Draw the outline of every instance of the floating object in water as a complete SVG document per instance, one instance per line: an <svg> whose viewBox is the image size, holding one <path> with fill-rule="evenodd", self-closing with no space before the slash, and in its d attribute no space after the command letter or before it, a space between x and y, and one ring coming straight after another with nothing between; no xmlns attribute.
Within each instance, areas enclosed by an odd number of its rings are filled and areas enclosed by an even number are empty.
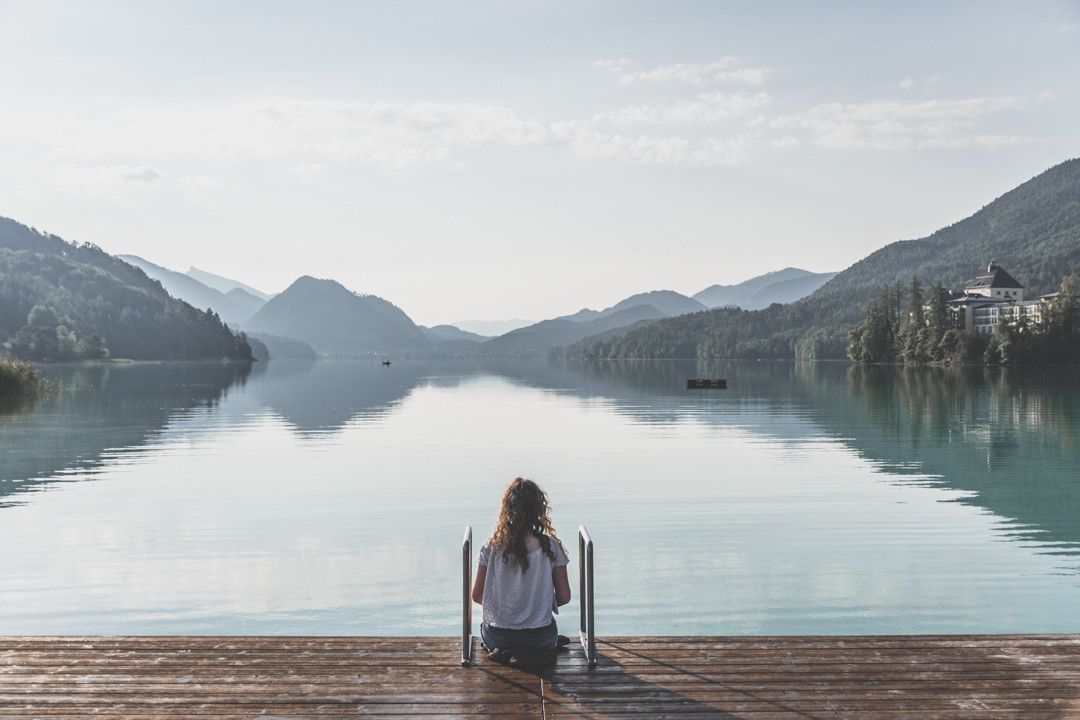
<svg viewBox="0 0 1080 720"><path fill-rule="evenodd" d="M391 361L387 360L383 360L381 364L385 366L389 366L391 365Z"/></svg>
<svg viewBox="0 0 1080 720"><path fill-rule="evenodd" d="M727 379L687 379L687 389L727 389Z"/></svg>

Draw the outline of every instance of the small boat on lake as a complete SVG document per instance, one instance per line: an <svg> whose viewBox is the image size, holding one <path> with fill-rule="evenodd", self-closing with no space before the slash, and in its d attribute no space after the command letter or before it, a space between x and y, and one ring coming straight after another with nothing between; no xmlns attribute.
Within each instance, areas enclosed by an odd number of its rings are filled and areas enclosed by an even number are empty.
<svg viewBox="0 0 1080 720"><path fill-rule="evenodd" d="M389 366L391 365L391 361L387 360L385 360L380 363L384 366Z"/></svg>

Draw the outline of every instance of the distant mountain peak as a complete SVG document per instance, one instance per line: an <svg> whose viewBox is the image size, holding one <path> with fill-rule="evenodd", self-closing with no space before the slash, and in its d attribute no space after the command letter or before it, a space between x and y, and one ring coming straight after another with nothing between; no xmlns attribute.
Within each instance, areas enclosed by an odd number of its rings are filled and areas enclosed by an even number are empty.
<svg viewBox="0 0 1080 720"><path fill-rule="evenodd" d="M816 273L803 269L789 266L779 270L766 273L732 285L715 284L697 293L693 297L710 308L725 307L739 307L743 309L761 309L775 303L788 303L810 294L830 279L836 273Z"/></svg>
<svg viewBox="0 0 1080 720"><path fill-rule="evenodd" d="M533 324L536 321L519 318L512 318L504 320L466 320L452 321L451 325L464 331L478 334L485 337L491 337L498 336L519 328Z"/></svg>
<svg viewBox="0 0 1080 720"><path fill-rule="evenodd" d="M209 287L226 294L234 288L238 288L264 301L268 300L273 296L236 280L222 276L191 266L185 274Z"/></svg>
<svg viewBox="0 0 1080 720"><path fill-rule="evenodd" d="M374 295L359 295L335 280L304 275L299 277L284 291L270 300L252 317L247 326L253 331L294 338L304 341L321 353L350 355L391 352L419 352L429 350L432 340L399 308L389 301Z"/></svg>

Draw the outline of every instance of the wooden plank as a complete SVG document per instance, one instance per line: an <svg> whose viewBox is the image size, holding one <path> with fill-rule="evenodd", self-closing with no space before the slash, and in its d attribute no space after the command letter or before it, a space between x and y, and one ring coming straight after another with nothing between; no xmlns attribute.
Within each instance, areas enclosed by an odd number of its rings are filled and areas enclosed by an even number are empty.
<svg viewBox="0 0 1080 720"><path fill-rule="evenodd" d="M491 663L481 653L474 668L459 668L456 638L243 637L96 637L0 638L0 718L69 718L97 715L110 718L249 717L257 715L330 718L345 717L672 718L721 717L772 720L782 718L1031 718L1080 718L1080 636L1075 635L977 636L612 638L599 642L600 664L590 670L576 647L559 656L556 666L537 674Z"/></svg>

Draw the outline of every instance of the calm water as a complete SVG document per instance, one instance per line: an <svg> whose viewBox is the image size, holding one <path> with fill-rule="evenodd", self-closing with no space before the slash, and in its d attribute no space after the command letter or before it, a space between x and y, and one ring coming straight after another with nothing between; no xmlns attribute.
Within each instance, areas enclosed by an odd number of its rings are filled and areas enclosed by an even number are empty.
<svg viewBox="0 0 1080 720"><path fill-rule="evenodd" d="M35 408L8 408L0 421L0 633L454 634L459 631L459 541L465 523L487 534L503 483L519 473L540 481L551 493L557 526L571 543L578 523L586 523L597 541L599 633L723 634L1080 631L1080 378L1072 371L854 369L841 364L731 363L704 368L693 363L461 365L326 361L311 363L274 362L247 372L219 364L156 364L50 367L66 389ZM728 376L728 391L684 391L686 376ZM575 627L577 600L563 614L564 631Z"/></svg>

